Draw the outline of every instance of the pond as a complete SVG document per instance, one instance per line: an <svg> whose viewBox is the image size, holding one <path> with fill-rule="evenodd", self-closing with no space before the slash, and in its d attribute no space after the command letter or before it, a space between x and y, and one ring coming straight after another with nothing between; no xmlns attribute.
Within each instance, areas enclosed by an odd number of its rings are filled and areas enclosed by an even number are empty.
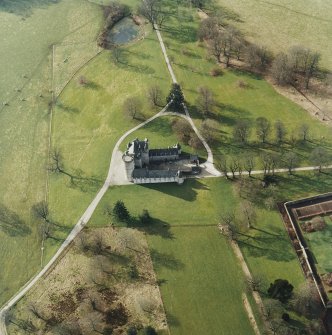
<svg viewBox="0 0 332 335"><path fill-rule="evenodd" d="M108 42L112 44L116 44L119 45L128 43L134 40L138 37L140 28L135 24L131 18L127 17L117 22L109 32L108 37Z"/></svg>

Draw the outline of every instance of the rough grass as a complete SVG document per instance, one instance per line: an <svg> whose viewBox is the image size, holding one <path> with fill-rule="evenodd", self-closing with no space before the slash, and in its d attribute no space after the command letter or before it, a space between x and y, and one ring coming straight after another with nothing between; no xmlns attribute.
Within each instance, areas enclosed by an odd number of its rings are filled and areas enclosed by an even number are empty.
<svg viewBox="0 0 332 335"><path fill-rule="evenodd" d="M91 41L97 34L101 20L101 11L96 5L80 0L61 1L57 3L37 1L3 1L0 6L0 38L1 42L0 61L0 162L1 177L0 206L2 210L0 228L0 264L1 268L0 285L0 305L7 299L39 269L40 259L40 242L38 226L31 216L30 209L33 204L44 199L46 179L46 161L48 146L49 111L48 104L51 98L50 91L52 87L52 59L50 44L59 43L65 40L70 43ZM80 57L84 58L85 49L80 47ZM60 67L55 72L62 71ZM8 102L8 107L2 104Z"/></svg>
<svg viewBox="0 0 332 335"><path fill-rule="evenodd" d="M295 1L280 0L276 1L236 0L231 2L224 0L217 0L217 3L223 6L222 13L228 9L236 14L228 16L234 19L229 21L242 30L249 39L257 44L264 45L276 53L287 50L290 46L301 45L316 50L322 54L322 65L331 71L332 67L332 61L330 56L332 51L331 43L329 43L329 37L332 33L332 6L330 2L326 1L322 1L318 2L313 0Z"/></svg>
<svg viewBox="0 0 332 335"><path fill-rule="evenodd" d="M109 227L96 229L84 230L71 246L55 267L46 277L41 279L33 288L15 307L12 312L12 321L8 328L9 334L25 334L20 325L25 321L30 320L39 329L34 332L41 334L56 334L55 329L50 331L44 322L35 317L29 310L30 304L34 304L43 316L54 320L56 324L67 324L75 320L79 322L82 333L94 333L88 320L92 318L96 320L107 311L112 310L116 311L122 305L121 313L115 313L113 318L109 322L116 330L116 334L125 334L130 324L136 324L144 326L152 325L159 330L166 331L165 316L159 289L156 283L156 279L151 260L146 239L143 234L136 230L124 228L114 229ZM102 236L103 250L100 254L94 252L94 239ZM99 313L93 310L89 297L95 300ZM87 249L83 251L80 236L84 239ZM132 277L131 268L137 269L137 277ZM97 321L100 330L105 326L105 322ZM103 264L104 268L109 274L103 273L100 264ZM93 283L92 278L98 282L99 286Z"/></svg>
<svg viewBox="0 0 332 335"><path fill-rule="evenodd" d="M229 156L239 156L250 153L257 158L256 168L260 168L261 164L258 158L263 152L276 152L282 155L289 151L294 151L298 153L301 165L312 165L309 158L313 148L317 146L323 146L332 154L332 142L331 129L316 120L300 107L277 93L269 83L259 76L235 69L224 70L223 76L214 77L210 75L211 70L217 66L215 59L208 54L206 46L197 42L196 32L198 25L198 18L195 12L179 8L179 15L173 7L174 14L165 24L162 31L169 55L172 60L174 70L178 80L181 84L192 115L198 126L204 118L197 108L198 87L207 86L214 94L216 105L210 118L216 121L219 126L216 132L216 141L211 145L217 161L221 154ZM236 123L239 119L247 119L253 128L248 145L240 145L233 141L233 130ZM267 144L262 145L258 142L254 128L256 117L266 117L272 124L272 131ZM280 120L285 124L288 133L285 142L280 147L276 144L273 125L276 120ZM304 122L310 126L310 141L303 143L299 140L298 129ZM294 146L290 140L291 136L295 136L297 140ZM247 87L242 88L237 84L241 81L245 82Z"/></svg>

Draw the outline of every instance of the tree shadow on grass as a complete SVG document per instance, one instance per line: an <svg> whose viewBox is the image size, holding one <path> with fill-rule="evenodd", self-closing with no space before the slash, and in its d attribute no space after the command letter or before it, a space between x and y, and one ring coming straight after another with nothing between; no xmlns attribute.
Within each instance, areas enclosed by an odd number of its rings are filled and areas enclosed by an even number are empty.
<svg viewBox="0 0 332 335"><path fill-rule="evenodd" d="M166 268L170 270L174 270L178 271L183 269L185 266L185 264L173 256L172 254L168 253L164 253L159 251L155 249L151 249L151 251L150 252L154 267L157 269L164 268Z"/></svg>
<svg viewBox="0 0 332 335"><path fill-rule="evenodd" d="M154 184L142 184L141 186L146 188L164 193L170 196L182 199L186 201L195 201L197 197L198 190L206 190L210 189L207 186L197 179L187 179L182 185L172 184L174 183Z"/></svg>
<svg viewBox="0 0 332 335"><path fill-rule="evenodd" d="M69 106L64 104L60 101L57 101L56 103L56 107L57 107L66 112L73 114L77 114L81 111L78 108Z"/></svg>
<svg viewBox="0 0 332 335"><path fill-rule="evenodd" d="M128 223L128 227L134 228L149 235L155 236L159 236L165 239L174 239L174 235L171 231L171 227L170 224L164 221L155 218L151 218L151 222L147 224L142 224L139 219L133 218L129 224Z"/></svg>
<svg viewBox="0 0 332 335"><path fill-rule="evenodd" d="M249 77L249 78L257 80L262 80L263 78L263 76L257 73L252 72L243 70L242 69L234 68L230 68L230 71L239 76Z"/></svg>
<svg viewBox="0 0 332 335"><path fill-rule="evenodd" d="M264 257L275 261L288 262L294 260L296 256L287 237L285 237L280 231L280 234L276 235L260 231L260 234L256 234L253 238L249 244L247 241L239 240L238 242L247 252L251 257Z"/></svg>
<svg viewBox="0 0 332 335"><path fill-rule="evenodd" d="M0 3L0 11L12 13L18 15L27 16L31 15L34 9L37 8L44 8L50 5L55 4L61 1L62 0L52 0L54 1L46 0L1 0Z"/></svg>
<svg viewBox="0 0 332 335"><path fill-rule="evenodd" d="M25 236L31 233L30 229L22 219L14 212L4 205L0 203L0 230L4 232L6 234L10 236Z"/></svg>
<svg viewBox="0 0 332 335"><path fill-rule="evenodd" d="M124 70L125 70L138 73L150 74L150 75L155 73L154 69L144 64L140 64L136 63L135 64L129 60L131 51L130 53L128 50L122 49L118 49L118 56L117 60L114 60L113 63L118 67Z"/></svg>
<svg viewBox="0 0 332 335"><path fill-rule="evenodd" d="M172 314L167 311L166 312L166 317L168 325L172 327L178 327L180 326L180 322L178 318Z"/></svg>
<svg viewBox="0 0 332 335"><path fill-rule="evenodd" d="M176 40L181 43L191 43L197 41L197 29L190 25L184 26L186 25L182 25L179 29L172 27L163 25L162 29L160 30L165 33L170 35L173 40Z"/></svg>

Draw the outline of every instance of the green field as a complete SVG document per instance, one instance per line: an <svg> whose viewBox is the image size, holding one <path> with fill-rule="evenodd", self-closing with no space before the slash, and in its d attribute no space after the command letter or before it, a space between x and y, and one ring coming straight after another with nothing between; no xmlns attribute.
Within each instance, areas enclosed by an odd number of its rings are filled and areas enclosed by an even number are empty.
<svg viewBox="0 0 332 335"><path fill-rule="evenodd" d="M330 251L332 238L332 221L330 217L325 217L325 221L327 226L324 230L315 232L309 233L304 234L305 238L309 245L310 250L312 251L316 261L318 270L321 274L332 272L332 260L330 255Z"/></svg>
<svg viewBox="0 0 332 335"><path fill-rule="evenodd" d="M329 39L332 33L332 4L328 1L316 1L312 0L296 1L279 0L275 1L243 0L234 0L232 1L220 0L216 2L224 7L223 13L227 8L234 15L230 15L236 19L229 21L238 27L252 41L260 45L265 45L275 53L286 50L292 46L297 45L308 47L321 53L322 57L322 65L332 71L332 61L330 56L332 52L332 48Z"/></svg>
<svg viewBox="0 0 332 335"><path fill-rule="evenodd" d="M30 213L31 205L45 198L47 160L49 136L49 105L52 87L52 73L57 77L56 84L61 86L75 68L68 65L56 64L53 72L52 69L53 54L51 44L57 44L54 54L55 58L68 47L59 43L79 43L78 51L68 63L75 59L85 60L92 54L91 43L98 33L101 21L101 11L99 7L87 1L79 0L70 0L53 3L41 1L5 1L0 3L0 38L1 42L0 57L0 168L1 172L0 179L1 186L0 199L1 216L0 229L0 265L2 270L0 277L0 305L13 294L40 268L40 245L39 230ZM66 76L62 75L61 71L66 71ZM72 54L66 54L70 58Z"/></svg>
<svg viewBox="0 0 332 335"><path fill-rule="evenodd" d="M312 149L317 146L324 146L332 155L332 136L330 128L311 117L304 109L277 93L269 83L259 76L233 68L224 71L223 76L215 77L210 75L211 70L217 66L215 59L209 55L207 49L204 45L197 42L196 34L199 20L195 11L184 8L178 8L178 14L173 15L165 24L162 32L169 55L172 60L174 70L178 80L182 87L191 113L198 126L204 118L197 107L198 87L207 86L214 94L216 105L210 118L217 122L218 127L215 131L216 140L211 145L217 161L219 155L237 156L250 153L257 158L256 168L261 167L258 157L264 152L277 152L283 156L286 152L294 151L299 155L301 165L312 165L309 159ZM286 142L279 146L275 143L273 128L267 144L258 143L254 127L256 117L264 117L270 120L273 127L274 121L279 120L283 122L288 132ZM253 127L248 145L234 144L233 135L234 126L239 119L248 120ZM292 135L298 138L298 128L304 123L308 124L310 129L310 142L292 144L290 140ZM247 88L238 87L240 81L247 83Z"/></svg>
<svg viewBox="0 0 332 335"><path fill-rule="evenodd" d="M168 184L141 186L125 186L111 187L98 207L91 221L92 226L103 225L110 220L105 220L105 207L113 205L115 201L120 200L124 201L132 215L137 216L144 208L148 209L155 222L150 226L142 228L147 234L152 257L157 277L162 282L161 291L172 334L200 334L204 333L213 334L253 334L242 304L241 293L244 289L244 284L241 269L227 242L217 229L218 218L221 213L233 207L236 201L231 195L233 186L222 179L205 180L188 180L182 185Z"/></svg>

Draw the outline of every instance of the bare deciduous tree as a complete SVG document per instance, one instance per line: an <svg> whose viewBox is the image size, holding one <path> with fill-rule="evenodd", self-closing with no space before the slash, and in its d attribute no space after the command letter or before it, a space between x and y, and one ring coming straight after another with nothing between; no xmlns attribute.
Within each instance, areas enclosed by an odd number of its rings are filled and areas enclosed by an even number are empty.
<svg viewBox="0 0 332 335"><path fill-rule="evenodd" d="M271 127L271 125L269 121L264 117L258 117L256 120L256 130L257 136L261 142L265 143L269 134Z"/></svg>
<svg viewBox="0 0 332 335"><path fill-rule="evenodd" d="M317 166L318 166L318 171L321 172L323 167L328 165L330 161L330 158L328 153L326 149L322 147L317 147L311 152L310 159L313 164Z"/></svg>
<svg viewBox="0 0 332 335"><path fill-rule="evenodd" d="M151 105L156 106L160 106L161 102L162 93L159 85L154 85L150 87L149 88L147 94L149 100L151 104Z"/></svg>
<svg viewBox="0 0 332 335"><path fill-rule="evenodd" d="M249 152L242 160L244 169L248 172L249 177L251 177L251 174L254 168L254 158Z"/></svg>
<svg viewBox="0 0 332 335"><path fill-rule="evenodd" d="M197 101L198 108L200 109L206 119L213 111L213 108L215 104L213 93L208 87L204 86L203 86L198 89L198 91L199 95Z"/></svg>
<svg viewBox="0 0 332 335"><path fill-rule="evenodd" d="M130 97L126 99L123 106L124 113L129 116L133 119L135 119L140 112L141 112L142 106L141 100L137 97Z"/></svg>
<svg viewBox="0 0 332 335"><path fill-rule="evenodd" d="M250 135L250 130L251 130L249 121L245 120L238 120L235 125L233 132L233 139L237 142L245 143L247 142Z"/></svg>
<svg viewBox="0 0 332 335"><path fill-rule="evenodd" d="M279 120L277 121L276 121L274 126L275 130L275 136L278 143L281 144L284 140L287 133L286 129L283 122Z"/></svg>
<svg viewBox="0 0 332 335"><path fill-rule="evenodd" d="M299 134L300 138L304 141L307 141L308 140L309 132L309 125L307 124L302 124L301 126L300 124L299 130Z"/></svg>
<svg viewBox="0 0 332 335"><path fill-rule="evenodd" d="M291 174L294 168L298 165L299 161L298 155L294 152L290 151L291 152L287 152L283 157L283 160L285 165L288 169L289 174Z"/></svg>
<svg viewBox="0 0 332 335"><path fill-rule="evenodd" d="M162 25L163 22L166 17L164 12L162 10L162 1L160 0L142 0L140 5L139 6L138 10L139 14L145 17L151 24L154 29L154 24Z"/></svg>
<svg viewBox="0 0 332 335"><path fill-rule="evenodd" d="M274 60L272 64L271 71L272 76L276 83L280 85L285 85L291 83L293 79L293 68L290 62L289 56L284 53L279 53Z"/></svg>

